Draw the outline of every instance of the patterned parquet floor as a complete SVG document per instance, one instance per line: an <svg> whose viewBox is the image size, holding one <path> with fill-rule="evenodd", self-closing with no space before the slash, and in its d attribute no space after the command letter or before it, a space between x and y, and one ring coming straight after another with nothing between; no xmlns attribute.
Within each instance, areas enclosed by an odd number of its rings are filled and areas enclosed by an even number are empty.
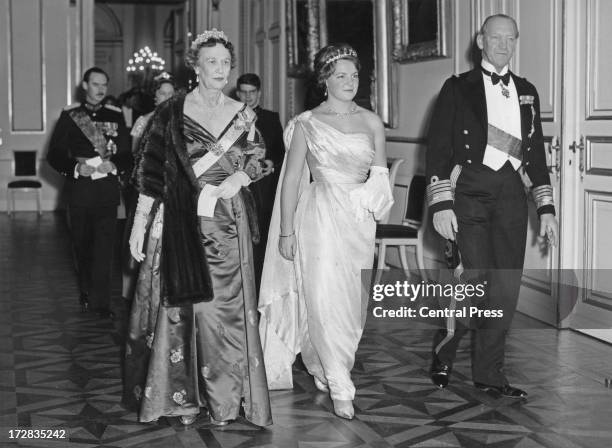
<svg viewBox="0 0 612 448"><path fill-rule="evenodd" d="M574 332L540 328L519 315L509 337L507 353L507 374L513 383L531 393L525 402L494 398L471 387L468 340L461 347L451 385L443 391L433 387L428 378L431 331L411 329L405 322L394 323L369 319L352 374L357 385L356 418L351 422L332 416L330 397L317 391L308 375L296 365L294 390L271 393L274 425L262 430L240 420L224 428L212 427L204 417L186 429L175 419L161 419L157 424L139 424L135 415L120 406L121 385L120 360L122 325L80 313L66 229L61 215L46 213L40 220L30 213L18 213L13 221L0 215L0 446L61 447L188 447L241 448L245 447L314 448L401 447L606 448L612 447L612 389L604 387L604 378L612 376L612 347ZM66 437L37 439L26 430L58 430L44 435ZM9 438L21 429L28 438ZM116 275L114 290L119 296L119 279Z"/></svg>

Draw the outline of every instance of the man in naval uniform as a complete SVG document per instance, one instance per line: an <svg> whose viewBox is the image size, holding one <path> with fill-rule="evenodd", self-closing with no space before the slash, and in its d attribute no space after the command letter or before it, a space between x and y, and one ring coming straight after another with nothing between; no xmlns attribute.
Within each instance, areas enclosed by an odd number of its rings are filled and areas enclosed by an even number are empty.
<svg viewBox="0 0 612 448"><path fill-rule="evenodd" d="M266 167L263 172L266 177L250 185L257 204L258 221L260 232L260 242L254 245L254 266L257 290L259 290L269 228L279 176L285 153L285 149L283 141L283 130L278 113L262 108L259 103L261 96L261 81L258 75L251 73L247 73L240 76L237 81L237 95L241 101L245 103L254 110L257 116L255 126L262 136L266 147Z"/></svg>
<svg viewBox="0 0 612 448"><path fill-rule="evenodd" d="M101 69L93 66L84 73L82 84L85 96L84 103L69 106L61 113L51 138L47 158L50 165L65 177L64 191L68 208L72 241L76 258L81 304L83 311L90 309L105 317L113 317L110 307L112 262L119 195L118 175L131 168L131 155L128 134L121 110L114 106L101 104L107 93L108 75Z"/></svg>
<svg viewBox="0 0 612 448"><path fill-rule="evenodd" d="M477 43L482 55L481 66L447 80L441 89L431 121L426 158L427 199L435 230L445 238L457 243L464 270L463 281L487 285L485 298L476 305L482 309L503 310L503 318L478 318L475 323L472 375L475 387L495 395L516 398L527 397L527 392L510 385L503 372L505 337L517 304L525 252L527 225L527 209L525 188L518 170L523 168L531 182L540 222L540 237L548 236L549 243L554 244L558 235L552 190L546 165L538 93L531 83L509 71L508 64L513 55L519 34L516 22L509 16L500 14L487 17L477 36ZM434 343L431 379L437 386L444 387L448 384L459 339L468 331L450 319L446 328L437 332Z"/></svg>

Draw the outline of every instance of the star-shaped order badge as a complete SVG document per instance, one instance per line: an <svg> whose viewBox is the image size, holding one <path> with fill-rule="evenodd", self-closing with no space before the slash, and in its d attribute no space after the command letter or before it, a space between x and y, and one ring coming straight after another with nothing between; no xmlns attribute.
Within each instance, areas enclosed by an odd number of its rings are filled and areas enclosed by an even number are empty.
<svg viewBox="0 0 612 448"><path fill-rule="evenodd" d="M240 111L234 123L234 127L238 130L241 130L249 133L247 139L252 142L254 138L255 129L253 125L257 119L257 115L253 113L252 119L250 119L247 113L243 111Z"/></svg>

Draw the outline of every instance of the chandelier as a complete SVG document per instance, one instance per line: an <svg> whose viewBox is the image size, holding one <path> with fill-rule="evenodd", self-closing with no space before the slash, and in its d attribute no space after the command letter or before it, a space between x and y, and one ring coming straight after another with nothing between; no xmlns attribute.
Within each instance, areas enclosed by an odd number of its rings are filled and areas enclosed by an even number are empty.
<svg viewBox="0 0 612 448"><path fill-rule="evenodd" d="M129 59L126 69L129 73L153 71L154 72L163 72L165 65L165 60L158 56L157 52L153 52L147 45L134 53L133 58Z"/></svg>

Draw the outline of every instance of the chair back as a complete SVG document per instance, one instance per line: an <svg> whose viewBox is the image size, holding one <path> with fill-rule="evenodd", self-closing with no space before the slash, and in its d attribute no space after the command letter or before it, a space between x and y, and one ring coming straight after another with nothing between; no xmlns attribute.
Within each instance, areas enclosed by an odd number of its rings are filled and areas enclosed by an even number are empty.
<svg viewBox="0 0 612 448"><path fill-rule="evenodd" d="M13 153L13 160L12 164L13 168L13 175L11 180L10 178L7 186L9 190L22 189L20 190L36 189L40 189L43 185L37 177L38 160L37 159L38 153L34 150L15 150Z"/></svg>
<svg viewBox="0 0 612 448"><path fill-rule="evenodd" d="M13 153L13 176L17 178L28 177L37 177L37 151L33 150L15 150Z"/></svg>
<svg viewBox="0 0 612 448"><path fill-rule="evenodd" d="M16 202L15 193L18 192L22 193L35 192L38 215L41 216L42 212L41 203L41 198L42 182L37 178L38 170L38 152L34 150L25 151L15 150L13 154L12 168L13 174L12 178L7 182L7 193L6 197L7 203L7 213L10 217L16 209Z"/></svg>
<svg viewBox="0 0 612 448"><path fill-rule="evenodd" d="M425 176L416 174L412 178L410 185L407 200L406 211L403 224L416 229L420 229L425 227L424 223L426 222L425 205L425 197L426 183Z"/></svg>
<svg viewBox="0 0 612 448"><path fill-rule="evenodd" d="M404 159L400 158L388 158L387 161L387 165L389 169L389 179L392 190L393 189L397 176L400 166L404 161Z"/></svg>

